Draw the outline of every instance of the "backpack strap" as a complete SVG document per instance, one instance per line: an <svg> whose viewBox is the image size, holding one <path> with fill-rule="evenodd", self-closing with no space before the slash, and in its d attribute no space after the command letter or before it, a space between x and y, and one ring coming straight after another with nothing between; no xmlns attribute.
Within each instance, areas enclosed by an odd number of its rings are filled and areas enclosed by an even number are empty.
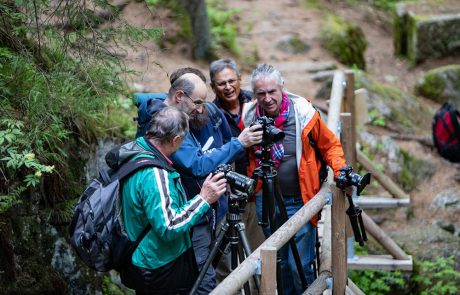
<svg viewBox="0 0 460 295"><path fill-rule="evenodd" d="M314 149L316 158L320 160L321 166L319 171L319 175L320 185L327 180L327 173L328 175L327 168L327 164L325 160L323 158L317 146L317 142L314 140L311 132L308 133L309 142L312 148Z"/></svg>
<svg viewBox="0 0 460 295"><path fill-rule="evenodd" d="M460 117L460 113L458 110L452 109L450 112L450 114L455 135L458 140L460 140L460 127L459 123Z"/></svg>
<svg viewBox="0 0 460 295"><path fill-rule="evenodd" d="M213 120L214 124L214 130L216 131L219 129L223 122L222 121L222 117L220 116L220 112L215 104L211 102L206 102L206 105L208 109L210 116Z"/></svg>
<svg viewBox="0 0 460 295"><path fill-rule="evenodd" d="M113 177L118 177L119 181L120 182L133 174L138 171L144 168L153 167L159 167L167 170L171 170L171 168L164 165L166 165L161 159L157 157L153 158L147 157L142 157L142 156L132 161L130 161L122 165L121 167ZM137 249L138 246L143 239L150 230L152 228L149 222L147 225L138 237L134 243L133 249ZM146 154L152 154L148 153Z"/></svg>

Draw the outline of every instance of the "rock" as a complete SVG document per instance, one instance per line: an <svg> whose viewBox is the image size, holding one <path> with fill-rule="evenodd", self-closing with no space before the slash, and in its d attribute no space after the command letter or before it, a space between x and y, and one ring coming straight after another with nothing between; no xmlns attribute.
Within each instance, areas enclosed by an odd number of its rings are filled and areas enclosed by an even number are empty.
<svg viewBox="0 0 460 295"><path fill-rule="evenodd" d="M287 53L291 54L295 54L304 53L310 50L311 47L310 44L305 41L301 40L298 35L299 34L290 34L285 36L277 43L276 48L277 48Z"/></svg>
<svg viewBox="0 0 460 295"><path fill-rule="evenodd" d="M449 65L428 71L423 78L418 81L415 87L415 94L429 98L439 103L449 102L456 106L460 110L460 65Z"/></svg>
<svg viewBox="0 0 460 295"><path fill-rule="evenodd" d="M367 46L367 42L364 34L360 27L336 16L330 16L320 34L320 44L329 51L340 61L346 65L351 66L355 66L361 69L365 69L366 65L364 53Z"/></svg>
<svg viewBox="0 0 460 295"><path fill-rule="evenodd" d="M438 226L444 230L453 234L456 232L456 229L454 224L447 222L443 220L438 220L433 223Z"/></svg>
<svg viewBox="0 0 460 295"><path fill-rule="evenodd" d="M435 208L451 211L460 210L460 193L458 190L454 189L447 189L437 194L433 201L431 205Z"/></svg>
<svg viewBox="0 0 460 295"><path fill-rule="evenodd" d="M355 89L363 88L367 89L369 95L368 104L369 113L371 120L371 124L384 127L402 134L409 133L414 135L425 136L431 135L431 123L434 110L424 103L418 98L397 88L369 79L363 72L358 72L355 76Z"/></svg>
<svg viewBox="0 0 460 295"><path fill-rule="evenodd" d="M460 52L460 34L458 34L460 27L460 7L457 0L448 0L440 2L439 1L429 0L430 1L405 2L399 3L396 7L393 24L393 35L395 54L407 57L413 63L417 63L432 58L447 56Z"/></svg>
<svg viewBox="0 0 460 295"><path fill-rule="evenodd" d="M280 62L276 63L272 63L277 69L283 73L284 72L292 72L307 73L305 72L312 73L328 70L333 70L337 68L337 66L335 62L300 62Z"/></svg>
<svg viewBox="0 0 460 295"><path fill-rule="evenodd" d="M420 183L431 177L435 171L435 167L428 161L424 159L415 157L405 150L400 148L398 144L389 136L379 136L366 132L361 132L358 134L359 140L365 147L365 153L370 155L385 174L389 176L407 192L411 191Z"/></svg>
<svg viewBox="0 0 460 295"><path fill-rule="evenodd" d="M316 82L322 82L334 77L333 76L335 71L331 70L326 70L328 71L320 71L312 75L311 79Z"/></svg>

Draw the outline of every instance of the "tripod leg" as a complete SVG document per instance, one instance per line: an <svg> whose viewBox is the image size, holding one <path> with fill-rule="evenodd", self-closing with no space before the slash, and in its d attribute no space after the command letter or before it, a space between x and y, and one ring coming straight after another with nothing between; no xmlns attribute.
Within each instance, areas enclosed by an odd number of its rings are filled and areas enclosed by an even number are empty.
<svg viewBox="0 0 460 295"><path fill-rule="evenodd" d="M308 287L308 284L303 266L302 265L300 257L295 240L295 236L289 240L290 247L292 252L293 256L302 285L302 286L305 291ZM288 219L288 217L286 209L283 198L279 190L279 187L277 186L275 191L275 195L278 207L280 212L281 222L281 223L285 223Z"/></svg>
<svg viewBox="0 0 460 295"><path fill-rule="evenodd" d="M229 223L224 223L220 231L217 236L215 244L214 244L208 257L200 272L198 277L189 294L194 295L197 291L210 265L213 261L214 258L218 252L219 248L221 245L225 235L229 227Z"/></svg>
<svg viewBox="0 0 460 295"><path fill-rule="evenodd" d="M245 231L245 227L243 223L238 223L237 226L238 231L240 240L245 254L245 257L247 257L252 254L252 252L249 245ZM258 291L260 287L260 281L258 276L254 274L253 279L257 289ZM245 260L243 259L245 258L241 259L239 260L241 261Z"/></svg>
<svg viewBox="0 0 460 295"><path fill-rule="evenodd" d="M268 211L262 214L268 214L269 219L270 233L272 234L276 231L275 214L275 193L274 188L275 190L274 183L273 179L274 177L270 171L270 175L264 175L263 180L263 201L269 204L262 209ZM280 263L281 259L278 250L277 257L277 274L276 272L277 280L277 290L279 295L283 295L284 293L283 281Z"/></svg>

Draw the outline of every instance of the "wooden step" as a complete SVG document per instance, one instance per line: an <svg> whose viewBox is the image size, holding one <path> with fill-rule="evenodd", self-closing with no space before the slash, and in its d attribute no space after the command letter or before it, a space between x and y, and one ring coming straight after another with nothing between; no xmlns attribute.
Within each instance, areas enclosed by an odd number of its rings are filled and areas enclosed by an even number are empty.
<svg viewBox="0 0 460 295"><path fill-rule="evenodd" d="M355 270L365 270L369 269L382 270L390 270L413 271L413 265L412 258L413 257L409 256L410 260L398 260L394 259L391 255L368 255L364 256L357 256L354 258L348 258L348 268Z"/></svg>
<svg viewBox="0 0 460 295"><path fill-rule="evenodd" d="M381 208L387 208L408 207L410 204L410 199L400 199L384 197L372 196L360 196L354 200L354 203L364 209Z"/></svg>

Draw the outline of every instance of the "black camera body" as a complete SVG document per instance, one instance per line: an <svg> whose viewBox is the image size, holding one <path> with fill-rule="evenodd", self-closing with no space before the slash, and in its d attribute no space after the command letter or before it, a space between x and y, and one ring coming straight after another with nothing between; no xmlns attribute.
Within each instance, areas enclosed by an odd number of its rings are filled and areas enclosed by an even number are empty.
<svg viewBox="0 0 460 295"><path fill-rule="evenodd" d="M214 174L218 173L223 172L228 183L233 192L235 190L240 194L235 194L237 195L244 194L246 198L254 192L256 184L255 180L246 176L233 171L231 165L227 164L220 164L214 172Z"/></svg>
<svg viewBox="0 0 460 295"><path fill-rule="evenodd" d="M351 166L347 165L347 166L341 168L339 176L336 179L336 186L339 188L344 189L347 187L352 186L352 185L357 187L357 195L360 195L361 191L370 183L370 178L371 174L369 173L368 173L363 176L353 172L352 173L353 169Z"/></svg>
<svg viewBox="0 0 460 295"><path fill-rule="evenodd" d="M262 126L263 134L263 138L261 144L263 146L271 145L275 142L282 141L280 140L284 139L285 133L274 125L274 119L264 116L260 117L257 117L253 123L250 125L252 126L256 124L260 124Z"/></svg>

